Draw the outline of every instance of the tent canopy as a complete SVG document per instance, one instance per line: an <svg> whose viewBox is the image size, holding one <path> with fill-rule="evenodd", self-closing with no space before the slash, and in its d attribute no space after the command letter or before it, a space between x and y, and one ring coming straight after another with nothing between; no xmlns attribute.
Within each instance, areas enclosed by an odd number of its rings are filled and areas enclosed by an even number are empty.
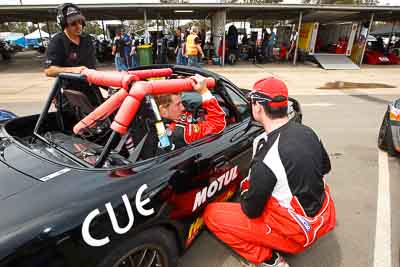
<svg viewBox="0 0 400 267"><path fill-rule="evenodd" d="M49 34L46 32L42 30L41 32L41 36L39 31L38 29L33 32L25 36L26 39L40 39L41 37L46 38L46 37L49 38Z"/></svg>

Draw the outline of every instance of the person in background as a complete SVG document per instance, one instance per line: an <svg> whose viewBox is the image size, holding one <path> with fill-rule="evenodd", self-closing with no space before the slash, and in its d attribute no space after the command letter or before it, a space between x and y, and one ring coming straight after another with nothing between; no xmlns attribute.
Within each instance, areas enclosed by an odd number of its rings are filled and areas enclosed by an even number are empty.
<svg viewBox="0 0 400 267"><path fill-rule="evenodd" d="M122 30L118 30L115 37L113 42L112 53L115 57L115 66L117 71L127 71L127 66L126 66L124 58L125 58L124 53L125 53L124 46L124 41L122 35Z"/></svg>
<svg viewBox="0 0 400 267"><path fill-rule="evenodd" d="M131 44L132 40L128 34L129 33L125 33L123 37L124 43L124 61L128 69L131 68L131 59L130 55L131 49Z"/></svg>
<svg viewBox="0 0 400 267"><path fill-rule="evenodd" d="M137 48L139 45L139 41L137 40L132 39L132 44L130 54L132 60L131 65L132 68L139 67L139 61L137 52Z"/></svg>
<svg viewBox="0 0 400 267"><path fill-rule="evenodd" d="M188 58L186 52L186 43L187 37L188 37L190 33L188 31L184 31L186 32L184 33L181 45L182 49L182 55L183 53L182 60L182 65L188 65Z"/></svg>
<svg viewBox="0 0 400 267"><path fill-rule="evenodd" d="M271 32L268 38L267 45L267 52L266 57L268 61L273 61L274 58L273 53L273 49L275 45L276 41L276 35L274 31L271 31Z"/></svg>
<svg viewBox="0 0 400 267"><path fill-rule="evenodd" d="M198 36L198 29L196 26L192 26L191 29L190 34L187 38L186 43L186 54L188 58L188 66L198 67L199 68L201 67L199 63L199 57L197 56L201 55L201 58L204 58L204 54L202 49L201 46L201 41L199 37Z"/></svg>
<svg viewBox="0 0 400 267"><path fill-rule="evenodd" d="M180 27L178 27L175 34L174 39L175 50L176 60L176 64L179 65L185 65L183 64L183 60L182 43L183 39L182 35L182 31Z"/></svg>

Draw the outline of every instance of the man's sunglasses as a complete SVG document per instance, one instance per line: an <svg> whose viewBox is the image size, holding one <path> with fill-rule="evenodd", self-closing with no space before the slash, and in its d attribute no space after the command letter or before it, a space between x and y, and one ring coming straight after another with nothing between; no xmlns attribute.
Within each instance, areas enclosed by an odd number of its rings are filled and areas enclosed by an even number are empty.
<svg viewBox="0 0 400 267"><path fill-rule="evenodd" d="M274 98L270 98L264 95L260 94L256 92L250 92L248 95L249 98L252 104L254 104L257 102L267 102L271 101L272 102L282 102L288 99L284 96L275 96Z"/></svg>

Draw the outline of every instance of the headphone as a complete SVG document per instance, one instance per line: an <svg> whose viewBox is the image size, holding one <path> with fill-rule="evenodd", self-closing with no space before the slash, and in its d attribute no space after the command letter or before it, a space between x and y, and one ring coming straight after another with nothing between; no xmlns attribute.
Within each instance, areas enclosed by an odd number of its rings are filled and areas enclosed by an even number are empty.
<svg viewBox="0 0 400 267"><path fill-rule="evenodd" d="M76 5L71 3L66 3L59 5L57 8L57 22L63 30L64 30L67 25L66 20L66 10L70 7L71 7L75 8L80 14L81 12L80 8ZM83 20L83 25L81 26L85 26L85 22Z"/></svg>

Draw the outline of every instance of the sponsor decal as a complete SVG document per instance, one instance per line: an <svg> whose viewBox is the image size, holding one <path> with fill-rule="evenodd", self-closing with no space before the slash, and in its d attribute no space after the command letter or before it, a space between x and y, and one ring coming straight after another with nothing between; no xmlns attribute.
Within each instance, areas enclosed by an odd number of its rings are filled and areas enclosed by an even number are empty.
<svg viewBox="0 0 400 267"><path fill-rule="evenodd" d="M180 118L180 119L182 122L186 122L187 118L186 114L182 114Z"/></svg>
<svg viewBox="0 0 400 267"><path fill-rule="evenodd" d="M193 124L193 132L195 133L199 133L200 131L200 126L196 124Z"/></svg>
<svg viewBox="0 0 400 267"><path fill-rule="evenodd" d="M128 197L125 193L122 198L124 204L128 215L128 224L124 227L120 227L117 220L114 210L110 202L106 203L105 206L111 221L113 229L116 233L121 235L127 233L133 226L134 222L134 218L133 211ZM95 209L87 215L82 225L81 233L84 241L90 246L95 247L100 247L105 245L109 243L110 239L108 236L101 239L97 239L93 237L90 233L90 226L92 222L100 213L99 209ZM142 196L144 192L148 187L146 183L139 188L136 194L135 201L136 209L141 215L146 216L151 216L154 212L154 208L146 209L144 206L151 202L149 198L142 200Z"/></svg>
<svg viewBox="0 0 400 267"><path fill-rule="evenodd" d="M231 169L223 174L218 178L211 182L212 183L208 186L204 187L201 191L197 192L195 199L195 200L192 211L194 212L197 209L209 199L213 197L216 193L222 190L223 186L226 186L236 179L238 176L238 168L236 165L235 167Z"/></svg>
<svg viewBox="0 0 400 267"><path fill-rule="evenodd" d="M188 234L188 237L186 243L186 247L187 247L192 243L194 239L199 233L204 224L204 221L202 217L199 217L190 227Z"/></svg>
<svg viewBox="0 0 400 267"><path fill-rule="evenodd" d="M307 232L311 231L311 227L309 223L304 217L297 214L295 214L296 219L301 223Z"/></svg>
<svg viewBox="0 0 400 267"><path fill-rule="evenodd" d="M382 62L389 62L389 59L386 57L379 57L379 60Z"/></svg>

